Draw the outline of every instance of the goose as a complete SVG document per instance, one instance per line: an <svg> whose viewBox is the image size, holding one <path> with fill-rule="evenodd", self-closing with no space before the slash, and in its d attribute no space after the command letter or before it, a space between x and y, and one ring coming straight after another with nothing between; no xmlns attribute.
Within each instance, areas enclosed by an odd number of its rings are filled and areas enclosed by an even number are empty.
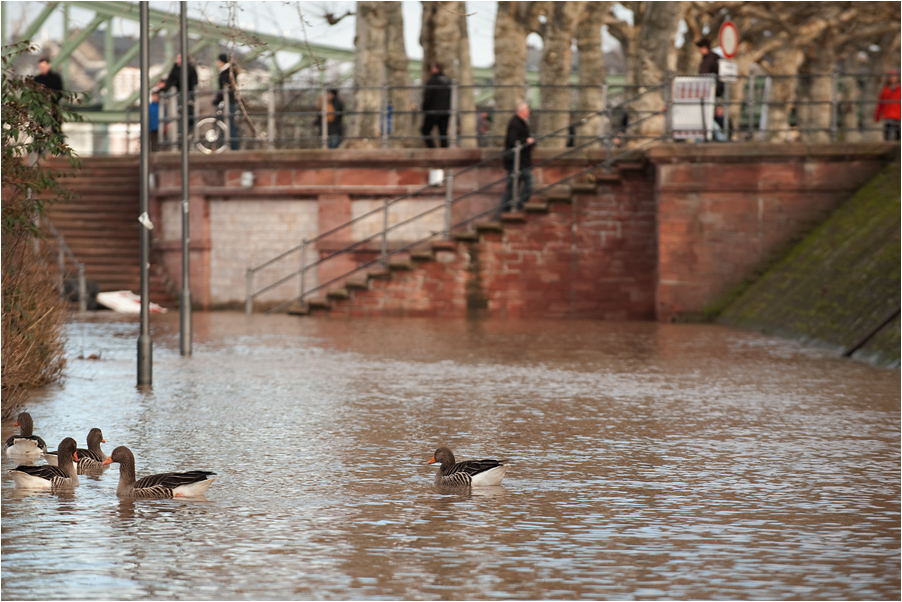
<svg viewBox="0 0 902 602"><path fill-rule="evenodd" d="M440 463L440 468L436 471L435 482L435 487L455 487L494 486L499 485L504 476L509 464L507 460L498 460L490 459L455 462L455 458L451 450L446 447L439 447L427 464Z"/></svg>
<svg viewBox="0 0 902 602"><path fill-rule="evenodd" d="M103 471L106 467L102 463L107 457L100 447L100 443L105 443L101 429L96 427L91 429L87 437L87 449L78 448L77 451L79 458L77 465L78 474L82 475L89 474L96 474ZM49 451L44 453L44 457L48 464L55 466L57 465L57 451Z"/></svg>
<svg viewBox="0 0 902 602"><path fill-rule="evenodd" d="M164 473L147 476L136 481L134 456L130 449L125 446L116 447L109 457L103 461L103 465L108 465L117 461L120 465L120 477L117 489L117 496L127 498L158 498L191 497L202 496L215 479L216 472L197 470L179 473Z"/></svg>
<svg viewBox="0 0 902 602"><path fill-rule="evenodd" d="M47 446L43 439L37 436L33 435L33 422L32 418L28 412L23 412L18 415L17 420L14 426L18 426L20 430L20 434L10 436L5 443L5 450L8 456L25 455L32 455L39 456L47 451Z"/></svg>
<svg viewBox="0 0 902 602"><path fill-rule="evenodd" d="M16 487L24 489L49 489L53 491L73 490L79 483L77 472L74 462L78 462L78 456L76 450L76 442L72 437L67 437L58 445L59 466L42 465L38 466L30 465L21 465L10 471L15 483Z"/></svg>

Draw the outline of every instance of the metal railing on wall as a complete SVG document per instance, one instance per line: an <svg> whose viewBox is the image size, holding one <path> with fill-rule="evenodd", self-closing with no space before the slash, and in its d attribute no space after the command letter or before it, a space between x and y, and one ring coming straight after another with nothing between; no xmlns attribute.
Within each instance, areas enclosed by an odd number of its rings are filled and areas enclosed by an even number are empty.
<svg viewBox="0 0 902 602"><path fill-rule="evenodd" d="M424 146L420 128L427 113L448 118L448 146L497 147L502 142L493 124L506 119L512 111L495 110L492 99L498 86L461 86L453 83L451 111L421 111L422 86L368 88L336 87L324 84L319 88L273 88L240 91L235 107L229 105L228 95L219 107L213 101L214 91L195 91L192 132L195 150L212 153L240 149L296 149L329 147L328 123L329 114L322 99L334 88L344 105L334 118L341 120L340 141L352 141L350 121L363 118L378 120L379 146ZM735 82L726 83L712 106L722 107L724 115L723 139L734 141L849 141L862 138L879 139L882 126L872 120L883 75L836 73L787 76L765 75L738 76ZM581 95L590 92L603 99L610 127L643 117L630 107L614 111L624 100L642 90L635 86L605 84L599 87L526 85L514 86L531 105L531 124L537 135L546 136L560 122L575 122L592 112L578 109ZM177 150L177 102L174 94L162 98L158 149ZM568 89L570 103L558 109L541 109L541 97L544 91ZM377 110L357 110L355 99L363 92L376 92L381 102ZM554 135L571 143L581 132L566 129ZM390 99L403 95L408 101L404 107L392 106ZM473 98L472 108L464 110L459 100L464 96ZM790 99L784 101L775 97L778 88ZM666 112L674 111L674 104L667 103ZM681 79L668 76L667 83Z"/></svg>
<svg viewBox="0 0 902 602"><path fill-rule="evenodd" d="M80 312L87 311L88 299L87 283L84 264L78 260L66 243L65 238L57 230L48 217L39 218L38 226L44 225L52 238L39 239L56 251L57 266L59 274L57 286L61 299L70 299L67 283L75 280L76 288L75 292ZM70 263L74 269L74 279L71 272L67 267Z"/></svg>
<svg viewBox="0 0 902 602"><path fill-rule="evenodd" d="M520 172L518 167L521 148L518 146L511 150L498 153L455 173L445 169L443 181L445 202L390 225L389 212L394 205L435 189L431 184L391 200L385 199L381 206L313 238L303 240L300 244L261 264L248 268L246 276L246 313L253 313L255 298L299 278L299 295L270 308L269 313L277 312L362 271L376 266L387 267L391 257L411 252L437 239L449 239L453 232L466 228L474 222L500 213L499 207L471 214L452 224L452 209L459 203L507 182L508 176L488 183L455 197L453 193L454 179L474 170L486 167L512 154L515 167L512 175L515 200ZM533 164L530 169L536 169L593 147L607 149L606 158L566 177L533 190L531 194L543 194L556 187L600 169L607 169L617 161L642 152L646 148L661 141L663 137L644 137L636 133L648 120L662 117L663 111L653 111L639 117L621 129L611 130L609 125L611 112L627 110L644 97L662 93L664 86L656 86L612 107L586 115L562 128L536 137L534 144L588 124L593 120L602 120L603 131L601 135L566 148L558 154ZM377 258L359 264L338 276L312 286L307 287L307 273L364 248L371 243L379 243L379 253ZM380 214L382 218L382 229L326 255L317 250L321 257L308 262L308 252L322 241ZM390 234L421 220L425 220L439 211L443 212L444 229L391 249L388 243ZM257 287L256 277L262 270L290 263L301 267L274 281ZM635 141L627 147L613 151L616 142L625 138Z"/></svg>

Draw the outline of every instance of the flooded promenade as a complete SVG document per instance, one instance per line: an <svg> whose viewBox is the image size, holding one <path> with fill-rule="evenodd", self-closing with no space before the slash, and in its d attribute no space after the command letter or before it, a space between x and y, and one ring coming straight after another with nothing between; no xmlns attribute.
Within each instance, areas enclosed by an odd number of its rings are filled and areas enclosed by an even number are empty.
<svg viewBox="0 0 902 602"><path fill-rule="evenodd" d="M206 468L219 474L203 500L117 500L118 464L98 477L84 477L74 494L19 493L8 473L16 462L2 458L2 596L4 600L499 599L900 599L900 371L877 368L789 341L717 326L580 321L331 320L229 313L195 314L194 356L180 358L177 313L153 317L154 385L150 392L135 389L137 320L104 313L77 319L67 327L69 358L65 382L37 393L27 405L38 433L53 449L67 435L84 445L89 428L102 427L106 453L123 444L135 452L138 474ZM433 467L424 464L440 444L451 447L459 459L506 458L513 462L501 486L462 494L433 490Z"/></svg>

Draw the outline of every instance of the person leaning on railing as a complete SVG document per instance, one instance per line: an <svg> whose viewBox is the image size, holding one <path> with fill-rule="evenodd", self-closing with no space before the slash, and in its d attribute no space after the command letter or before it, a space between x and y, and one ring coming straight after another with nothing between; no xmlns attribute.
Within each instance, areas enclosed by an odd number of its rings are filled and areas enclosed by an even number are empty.
<svg viewBox="0 0 902 602"><path fill-rule="evenodd" d="M900 106L900 98L899 75L898 71L892 69L887 78L887 82L880 94L875 110L874 121L879 122L883 117L884 123L884 139L888 141L893 140L900 140Z"/></svg>

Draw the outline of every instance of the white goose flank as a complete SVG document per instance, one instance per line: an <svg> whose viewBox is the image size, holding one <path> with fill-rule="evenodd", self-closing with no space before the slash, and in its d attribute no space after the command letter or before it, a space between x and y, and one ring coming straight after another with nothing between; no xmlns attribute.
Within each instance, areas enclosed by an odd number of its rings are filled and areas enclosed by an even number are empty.
<svg viewBox="0 0 902 602"><path fill-rule="evenodd" d="M500 484L509 466L509 461L489 459L455 462L455 458L451 450L446 447L439 447L427 464L439 463L440 466L435 475L435 487L471 487L496 486Z"/></svg>
<svg viewBox="0 0 902 602"><path fill-rule="evenodd" d="M149 498L162 499L180 497L201 497L215 479L215 472L196 470L177 473L173 472L157 474L144 477L136 481L135 470L135 461L133 453L126 446L119 446L113 450L110 456L103 462L104 466L114 462L120 463L120 477L117 489L117 496L125 498Z"/></svg>
<svg viewBox="0 0 902 602"><path fill-rule="evenodd" d="M73 438L67 437L59 445L58 450L59 466L43 465L38 466L30 465L22 465L10 471L15 483L16 487L23 489L49 489L53 491L65 491L74 489L79 483L75 463L78 459L76 451L77 444Z"/></svg>

